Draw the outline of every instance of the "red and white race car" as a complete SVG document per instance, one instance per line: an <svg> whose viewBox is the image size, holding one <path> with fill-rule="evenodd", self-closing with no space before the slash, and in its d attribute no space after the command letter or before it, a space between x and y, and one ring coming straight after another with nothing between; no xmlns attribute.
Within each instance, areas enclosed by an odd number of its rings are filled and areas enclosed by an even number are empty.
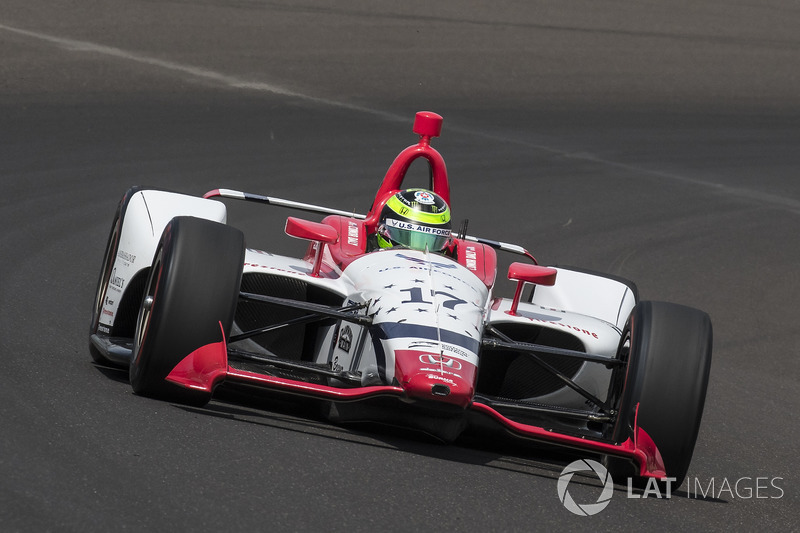
<svg viewBox="0 0 800 533"><path fill-rule="evenodd" d="M400 192L409 165L420 157L430 165L430 195L449 204L450 190L445 163L430 141L441 133L442 117L421 111L413 124L420 141L402 151L391 165L366 216L221 188L200 197L135 186L124 195L114 218L97 289L90 332L90 350L96 363L129 366L130 383L138 394L198 405L207 403L220 383L319 399L333 421L372 420L425 432L450 442L467 429L503 433L604 458L614 474L624 473L638 480L673 478L679 485L687 472L699 430L711 362L712 328L707 313L666 302L639 301L635 284L623 279L573 268L539 266L523 247L452 232L441 249L392 245L372 250L367 242L383 228L381 214ZM226 224L226 206L214 197L233 198L327 215L321 222L288 217L285 233L310 242L304 258L287 257L246 247L243 232ZM515 294L509 299L493 295L497 273L496 249L519 254L527 260L510 264L508 278L517 282Z"/></svg>

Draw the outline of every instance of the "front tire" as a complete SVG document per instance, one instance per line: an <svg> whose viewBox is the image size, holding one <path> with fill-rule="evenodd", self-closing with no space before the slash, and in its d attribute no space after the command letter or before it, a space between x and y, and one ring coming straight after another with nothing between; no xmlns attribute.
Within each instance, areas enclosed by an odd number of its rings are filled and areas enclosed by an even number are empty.
<svg viewBox="0 0 800 533"><path fill-rule="evenodd" d="M644 301L635 307L624 331L620 347L621 355L628 357L627 375L621 394L619 416L614 436L616 441L623 441L631 434L638 404L638 425L653 439L664 460L667 477L674 478L678 487L687 475L699 431L710 372L713 333L709 316L701 311L672 303ZM630 468L623 468L621 462L610 458L608 463L613 475L631 474ZM640 486L643 480L639 479L635 484Z"/></svg>
<svg viewBox="0 0 800 533"><path fill-rule="evenodd" d="M192 217L175 217L166 226L154 257L137 320L133 352L129 372L131 385L137 394L196 405L204 405L210 398L210 393L188 389L164 380L166 376L189 354L201 347L221 340L220 323L226 337L230 332L238 299L245 251L244 237L241 231L219 223Z"/></svg>

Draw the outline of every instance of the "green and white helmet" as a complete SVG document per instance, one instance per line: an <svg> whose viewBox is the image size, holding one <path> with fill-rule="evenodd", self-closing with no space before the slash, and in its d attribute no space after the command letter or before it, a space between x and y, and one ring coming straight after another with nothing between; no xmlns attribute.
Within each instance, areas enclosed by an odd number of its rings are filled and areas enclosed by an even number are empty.
<svg viewBox="0 0 800 533"><path fill-rule="evenodd" d="M388 200L382 210L377 230L378 245L382 248L389 248L393 246L402 246L417 250L442 251L447 245L451 236L451 218L449 206L440 196L431 191L423 189L406 189L395 194Z"/></svg>

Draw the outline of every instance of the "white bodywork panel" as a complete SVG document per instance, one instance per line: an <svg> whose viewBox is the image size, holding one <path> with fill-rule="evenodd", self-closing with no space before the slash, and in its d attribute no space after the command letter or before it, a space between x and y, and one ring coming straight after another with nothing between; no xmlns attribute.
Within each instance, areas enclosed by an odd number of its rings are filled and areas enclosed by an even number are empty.
<svg viewBox="0 0 800 533"><path fill-rule="evenodd" d="M222 223L226 223L226 207L221 202L177 193L155 190L141 190L132 195L123 216L123 225L120 231L118 252L114 262L106 296L102 306L99 323L100 329L112 326L123 293L129 282L140 271L151 266L152 260L164 229L171 219L177 216L192 216Z"/></svg>
<svg viewBox="0 0 800 533"><path fill-rule="evenodd" d="M620 338L620 331L611 324L606 321L585 315L564 310L558 310L524 302L519 304L516 315L510 315L511 299L503 299L494 305L489 316L489 322L495 324L503 322L509 322L543 326L552 329L559 329L576 337L583 343L588 353L615 357Z"/></svg>
<svg viewBox="0 0 800 533"><path fill-rule="evenodd" d="M627 285L615 280L595 275L562 268L558 268L555 286L536 286L531 303L547 308L568 311L601 319L622 329L631 311L635 305L635 298L633 293Z"/></svg>

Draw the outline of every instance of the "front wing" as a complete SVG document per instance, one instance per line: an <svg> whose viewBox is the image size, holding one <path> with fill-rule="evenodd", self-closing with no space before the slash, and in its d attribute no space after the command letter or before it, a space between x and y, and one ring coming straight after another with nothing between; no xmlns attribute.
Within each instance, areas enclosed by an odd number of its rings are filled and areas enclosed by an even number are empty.
<svg viewBox="0 0 800 533"><path fill-rule="evenodd" d="M342 388L288 379L235 368L228 364L228 350L223 333L221 342L209 344L191 353L167 375L167 380L184 387L211 393L215 387L221 383L259 388L276 392L335 402L358 402L387 396L402 401L407 400L402 387L386 385ZM663 460L655 444L648 434L635 423L631 437L620 443L605 442L561 433L548 429L515 421L507 417L478 397L467 409L474 415L481 416L498 425L511 435L541 443L574 449L602 455L609 455L627 459L638 465L639 477L665 478L666 474Z"/></svg>

